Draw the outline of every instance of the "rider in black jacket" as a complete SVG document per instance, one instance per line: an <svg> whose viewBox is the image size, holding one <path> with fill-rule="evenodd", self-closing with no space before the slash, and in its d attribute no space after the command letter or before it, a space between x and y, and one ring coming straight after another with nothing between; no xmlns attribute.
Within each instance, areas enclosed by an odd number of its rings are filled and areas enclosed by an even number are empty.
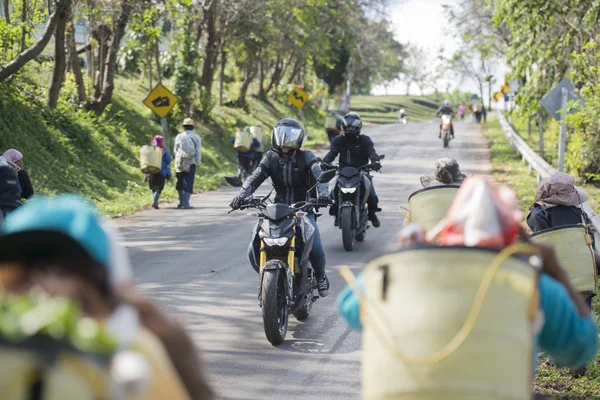
<svg viewBox="0 0 600 400"><path fill-rule="evenodd" d="M331 144L331 148L327 155L323 158L324 163L331 164L339 154L339 161L340 167L346 167L348 166L356 168L364 166L371 163L375 171L379 171L381 167L379 155L375 151L373 142L369 136L361 134L362 124L361 117L355 113L349 113L344 118L343 125L344 135L336 137ZM371 185L371 190L367 201L369 218L374 227L380 227L380 221L375 213L382 210L378 208L378 198L373 185ZM337 207L334 206L330 208L330 215L337 215ZM373 179L369 174L369 179Z"/></svg>
<svg viewBox="0 0 600 400"><path fill-rule="evenodd" d="M294 203L306 200L306 193L316 182L322 171L317 159L312 152L300 150L306 137L302 124L293 119L287 118L279 121L272 132L272 149L266 153L255 171L244 183L240 192L233 200L231 204L231 208L239 208L266 179L270 177L273 183L276 193L275 202L290 205ZM315 228L313 247L310 256L310 260L316 274L319 293L320 297L327 297L329 290L329 282L325 272L326 259L314 213L310 213L307 217L312 221ZM327 184L318 184L317 189L319 203L331 204ZM249 259L254 269L258 271L252 252L252 242L249 249Z"/></svg>

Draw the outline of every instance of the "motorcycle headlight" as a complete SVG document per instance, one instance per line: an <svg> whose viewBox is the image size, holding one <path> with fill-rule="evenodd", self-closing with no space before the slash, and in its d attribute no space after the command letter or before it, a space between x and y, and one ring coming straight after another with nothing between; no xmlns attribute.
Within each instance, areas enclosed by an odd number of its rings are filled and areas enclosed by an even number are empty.
<svg viewBox="0 0 600 400"><path fill-rule="evenodd" d="M267 246L273 247L274 246L285 246L287 243L289 239L287 237L277 238L268 238L264 237L263 240Z"/></svg>
<svg viewBox="0 0 600 400"><path fill-rule="evenodd" d="M347 194L351 193L355 193L356 192L356 188L340 188L341 192Z"/></svg>

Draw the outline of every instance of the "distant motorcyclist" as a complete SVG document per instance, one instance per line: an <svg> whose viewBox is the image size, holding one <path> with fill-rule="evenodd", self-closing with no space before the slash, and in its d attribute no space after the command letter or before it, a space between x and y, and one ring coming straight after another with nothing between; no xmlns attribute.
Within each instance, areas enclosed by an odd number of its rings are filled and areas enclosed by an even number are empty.
<svg viewBox="0 0 600 400"><path fill-rule="evenodd" d="M323 159L325 164L331 164L339 154L339 161L340 167L351 167L358 168L371 163L375 171L379 171L381 167L379 156L375 150L373 142L369 136L361 134L362 124L362 119L358 114L351 112L344 117L343 124L344 135L336 137L331 144L331 149ZM382 211L378 206L378 198L373 185L371 185L371 190L368 196L367 202L369 219L375 228L380 227L380 222L375 212ZM330 207L330 215L337 216L337 205ZM369 180L373 178L368 174Z"/></svg>
<svg viewBox="0 0 600 400"><path fill-rule="evenodd" d="M407 118L407 115L405 110L400 108L399 113L398 121L401 122L402 122L403 119Z"/></svg>
<svg viewBox="0 0 600 400"><path fill-rule="evenodd" d="M445 100L442 106L439 107L436 112L436 117L439 117L443 115L448 115L452 116L453 119L455 115L455 114L449 100ZM454 137L454 130L452 122L451 124L451 133L453 139ZM440 122L439 138L441 138L442 126Z"/></svg>
<svg viewBox="0 0 600 400"><path fill-rule="evenodd" d="M272 149L266 153L254 173L245 181L239 194L232 201L230 206L235 209L240 207L260 186L267 178L271 177L276 193L275 202L289 205L306 200L306 193L316 182L322 171L317 159L311 151L300 150L306 138L305 131L299 122L290 118L286 118L279 121L274 128L272 134ZM329 291L329 282L325 270L326 260L314 212L307 215L315 227L314 241L310 257L310 261L316 273L319 296L326 297ZM327 184L320 184L316 186L319 203L331 204ZM258 272L252 252L252 241L249 248L249 257L251 265Z"/></svg>

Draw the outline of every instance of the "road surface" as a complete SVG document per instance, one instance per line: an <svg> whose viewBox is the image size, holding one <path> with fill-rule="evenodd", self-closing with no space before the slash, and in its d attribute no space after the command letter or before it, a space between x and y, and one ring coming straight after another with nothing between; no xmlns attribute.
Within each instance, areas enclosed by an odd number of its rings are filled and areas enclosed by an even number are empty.
<svg viewBox="0 0 600 400"><path fill-rule="evenodd" d="M308 320L302 323L291 317L286 342L278 347L271 346L264 336L260 309L257 305L257 275L248 264L246 253L254 220L243 212L228 213L227 205L236 192L232 187L193 196L194 210L176 210L173 204L164 205L161 210L149 210L116 221L130 250L137 280L140 286L170 311L184 318L210 369L210 376L220 399L279 399L283 396L290 399L358 399L360 388L360 334L349 329L336 313L336 297L344 285L337 271L341 265L349 265L357 272L368 261L390 248L403 219L397 205L406 205L409 194L420 188L420 176L432 172L436 158L447 156L458 160L464 173L488 173L490 168L486 141L480 133L480 127L471 123L455 123L456 138L446 150L437 136L436 122L378 126L363 130L372 137L380 154L385 154L383 173L375 176L375 186L381 200L381 229L369 229L365 242L356 244L355 252L345 252L342 246L340 229L334 227L331 217L325 216L318 221L328 262L328 273L332 286L329 297L317 301Z"/></svg>

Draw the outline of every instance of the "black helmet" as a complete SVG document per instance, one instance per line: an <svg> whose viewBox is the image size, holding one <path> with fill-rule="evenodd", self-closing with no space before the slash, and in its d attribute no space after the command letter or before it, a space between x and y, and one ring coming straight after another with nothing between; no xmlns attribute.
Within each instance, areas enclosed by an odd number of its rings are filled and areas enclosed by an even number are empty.
<svg viewBox="0 0 600 400"><path fill-rule="evenodd" d="M277 122L272 132L272 147L277 150L279 150L283 147L287 147L294 150L299 150L302 146L306 138L305 132L301 124L297 120L290 118L285 118Z"/></svg>
<svg viewBox="0 0 600 400"><path fill-rule="evenodd" d="M354 135L358 136L360 134L362 127L362 120L360 116L356 113L351 112L347 114L344 118L343 123L344 132L347 136L347 134Z"/></svg>

